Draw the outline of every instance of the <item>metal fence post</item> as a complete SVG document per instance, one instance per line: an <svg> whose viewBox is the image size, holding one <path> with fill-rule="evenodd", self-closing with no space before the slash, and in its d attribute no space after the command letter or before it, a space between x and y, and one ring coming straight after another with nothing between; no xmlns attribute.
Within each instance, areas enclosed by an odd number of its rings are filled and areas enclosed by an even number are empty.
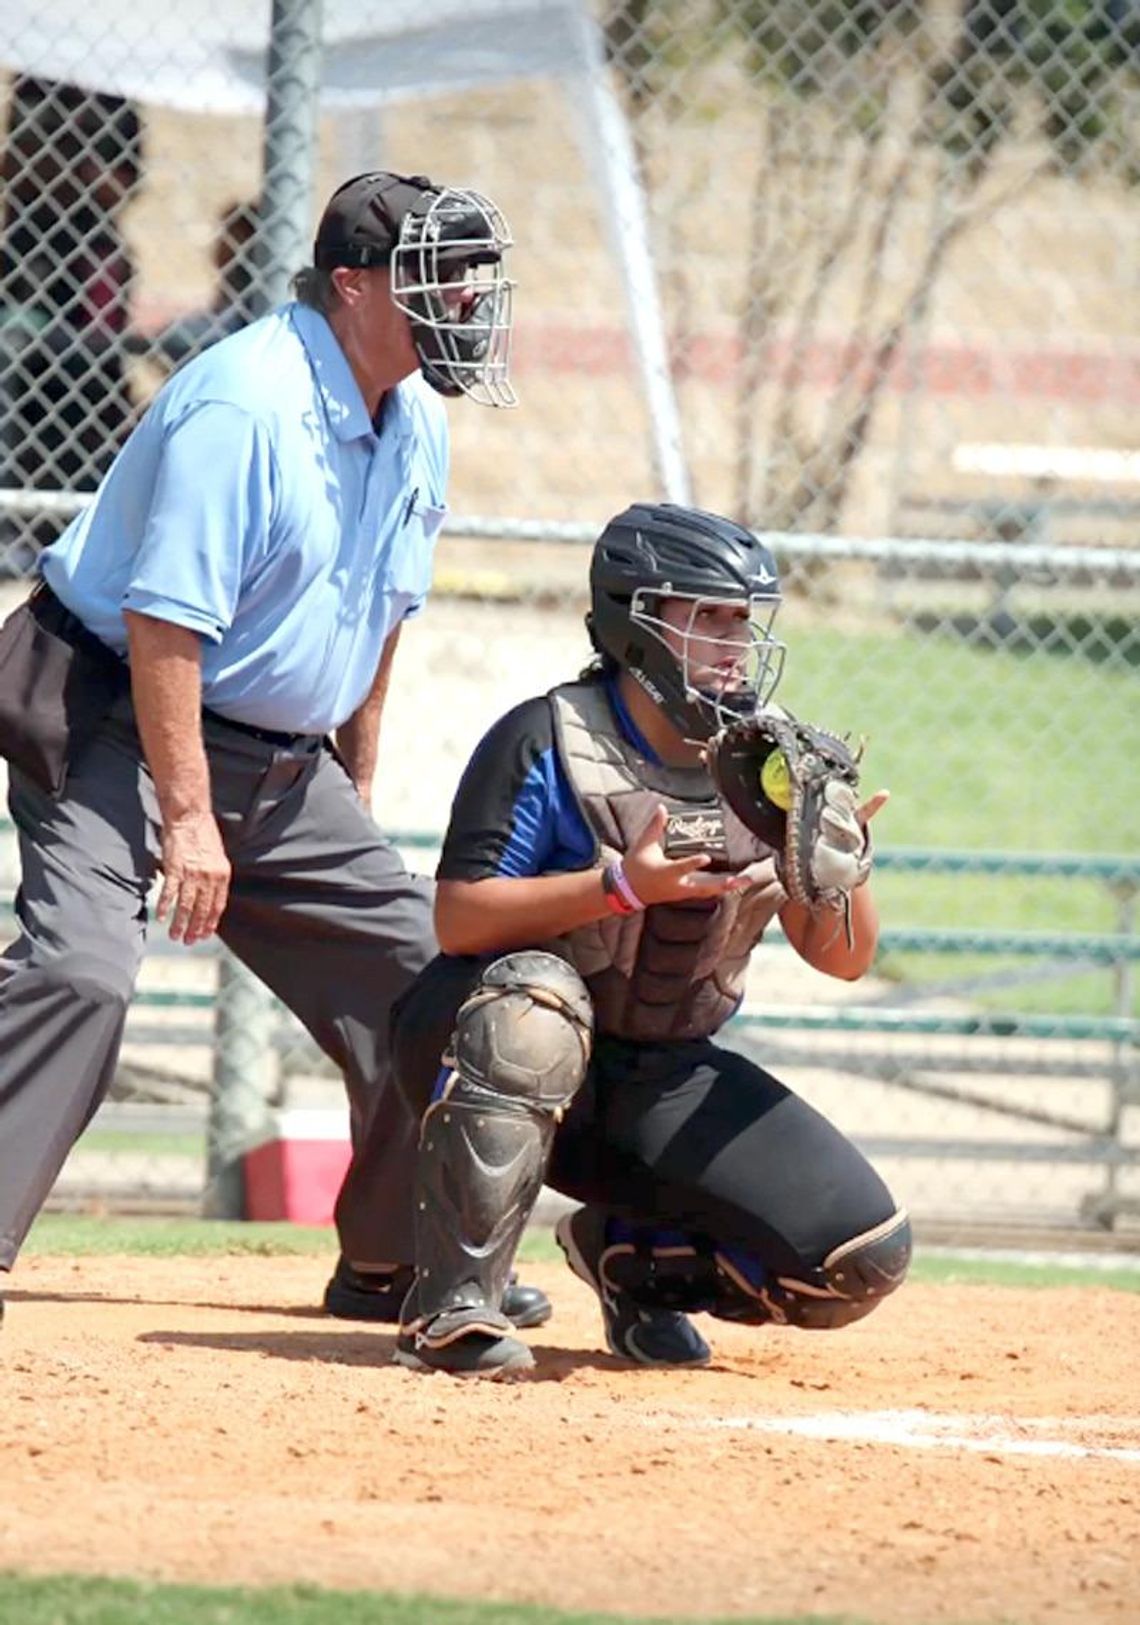
<svg viewBox="0 0 1140 1625"><path fill-rule="evenodd" d="M273 0L268 58L260 232L259 303L265 310L287 298L290 276L307 261L318 124L322 22L322 0ZM245 1217L245 1201L241 1156L266 1133L276 1077L272 999L263 985L231 955L224 953L220 961L212 1092L207 1137L207 1185L202 1209L209 1217Z"/></svg>
<svg viewBox="0 0 1140 1625"><path fill-rule="evenodd" d="M1112 1097L1105 1132L1118 1147L1123 1145L1124 1107L1136 1099L1135 1046L1119 1040L1113 1047ZM1104 1227L1112 1230L1121 1214L1140 1212L1140 1201L1121 1194L1119 1187L1119 1164L1109 1163L1105 1185L1097 1204L1097 1219ZM1122 937L1129 937L1135 929L1136 919L1137 885L1126 877L1114 882L1111 889L1118 903L1118 929ZM1126 1018L1131 1016L1134 994L1134 976L1132 962L1123 956L1114 966L1115 1014Z"/></svg>
<svg viewBox="0 0 1140 1625"><path fill-rule="evenodd" d="M275 1012L272 997L264 985L235 957L224 949L220 955L215 1024L213 1074L207 1133L207 1176L202 1208L205 1217L238 1219L246 1217L243 1154L267 1137L277 1082L277 1056L273 1036Z"/></svg>
<svg viewBox="0 0 1140 1625"><path fill-rule="evenodd" d="M323 0L273 0L267 72L267 97L263 152L263 181L259 235L259 294L262 308L269 309L287 297L290 277L309 260L312 197L318 139L318 120L322 51Z"/></svg>

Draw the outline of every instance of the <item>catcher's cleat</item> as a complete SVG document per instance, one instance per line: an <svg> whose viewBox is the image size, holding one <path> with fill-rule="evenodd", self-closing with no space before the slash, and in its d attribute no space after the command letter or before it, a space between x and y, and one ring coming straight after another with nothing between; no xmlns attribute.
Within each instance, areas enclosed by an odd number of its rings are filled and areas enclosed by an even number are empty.
<svg viewBox="0 0 1140 1625"><path fill-rule="evenodd" d="M414 1272L411 1266L402 1265L387 1271L359 1271L349 1264L342 1254L326 1287L323 1302L327 1313L339 1319L395 1324L399 1322L401 1307L413 1280ZM540 1289L520 1283L513 1273L503 1293L501 1307L504 1315L517 1329L531 1329L542 1325L551 1318L552 1310L551 1302Z"/></svg>
<svg viewBox="0 0 1140 1625"><path fill-rule="evenodd" d="M670 1367L693 1367L707 1365L712 1355L708 1345L687 1317L679 1311L641 1305L606 1276L607 1256L620 1249L608 1247L606 1240L606 1214L600 1209L584 1207L560 1218L555 1227L555 1237L572 1271L599 1296L607 1345L616 1356L647 1366ZM630 1252L628 1245L620 1251Z"/></svg>
<svg viewBox="0 0 1140 1625"><path fill-rule="evenodd" d="M532 1372L535 1362L531 1349L509 1334L510 1324L505 1317L468 1308L439 1315L426 1322L420 1321L401 1328L393 1358L395 1363L415 1370L445 1373L452 1376L507 1380Z"/></svg>

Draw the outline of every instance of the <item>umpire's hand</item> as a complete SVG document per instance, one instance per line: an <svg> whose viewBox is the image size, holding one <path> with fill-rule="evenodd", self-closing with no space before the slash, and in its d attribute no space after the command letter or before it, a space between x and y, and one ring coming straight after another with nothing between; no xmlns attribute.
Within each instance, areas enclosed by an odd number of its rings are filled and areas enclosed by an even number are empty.
<svg viewBox="0 0 1140 1625"><path fill-rule="evenodd" d="M163 884L156 908L156 917L161 922L170 916L169 936L190 946L210 936L216 931L228 898L231 870L216 821L210 812L194 812L164 825L162 836L162 856Z"/></svg>

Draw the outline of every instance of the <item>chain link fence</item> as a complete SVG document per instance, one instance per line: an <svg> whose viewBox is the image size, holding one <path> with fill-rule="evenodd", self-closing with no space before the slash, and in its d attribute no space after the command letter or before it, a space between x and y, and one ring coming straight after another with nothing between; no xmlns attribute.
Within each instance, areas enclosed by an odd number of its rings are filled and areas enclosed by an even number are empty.
<svg viewBox="0 0 1140 1625"><path fill-rule="evenodd" d="M588 540L605 517L639 495L662 494L735 514L771 536L785 579L786 704L835 728L869 736L867 776L894 793L881 822L884 952L867 982L834 988L775 942L759 951L738 1036L865 1141L919 1214L1127 1225L1140 1196L1135 984L1140 662L1140 451L1133 428L1140 385L1137 212L1140 9L1133 0L758 0L357 4L189 0L165 21L115 0L0 0L4 193L0 277L0 572L12 600L170 370L280 297L304 256L319 202L346 175L381 165L477 186L502 205L516 232L518 413L454 408L453 519L441 544L432 611L407 630L385 728L379 817L426 869L465 755L503 707L577 670L588 654L581 622ZM294 1024L248 1001L216 954L160 951L147 961L114 1102L70 1159L59 1198L224 1205L231 1146L270 1105L340 1109L340 1086ZM249 1098L234 1120L204 1122L219 1072ZM771 1024L827 1012L827 1030Z"/></svg>

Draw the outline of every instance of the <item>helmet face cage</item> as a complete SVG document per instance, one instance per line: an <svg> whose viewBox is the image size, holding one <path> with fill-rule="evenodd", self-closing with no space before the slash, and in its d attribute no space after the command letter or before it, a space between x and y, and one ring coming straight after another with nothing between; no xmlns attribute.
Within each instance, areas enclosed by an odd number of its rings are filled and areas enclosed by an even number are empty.
<svg viewBox="0 0 1140 1625"><path fill-rule="evenodd" d="M508 376L515 283L504 275L503 254L513 241L507 222L498 207L479 192L450 187L432 195L426 209L406 213L391 260L392 301L409 319L425 379L444 395L466 394L481 404L513 408L518 402Z"/></svg>
<svg viewBox="0 0 1140 1625"><path fill-rule="evenodd" d="M630 665L631 674L645 686L683 733L704 740L721 728L761 710L771 698L782 675L787 646L772 637L771 630L781 600L778 592L743 596L700 596L641 587L632 594L629 621L660 646L680 682L661 681L666 672L659 653L646 661L648 683L636 665ZM747 612L739 617L739 634L713 637L699 624L708 611L725 608ZM664 600L686 604L689 608L680 623L665 620L659 611Z"/></svg>

